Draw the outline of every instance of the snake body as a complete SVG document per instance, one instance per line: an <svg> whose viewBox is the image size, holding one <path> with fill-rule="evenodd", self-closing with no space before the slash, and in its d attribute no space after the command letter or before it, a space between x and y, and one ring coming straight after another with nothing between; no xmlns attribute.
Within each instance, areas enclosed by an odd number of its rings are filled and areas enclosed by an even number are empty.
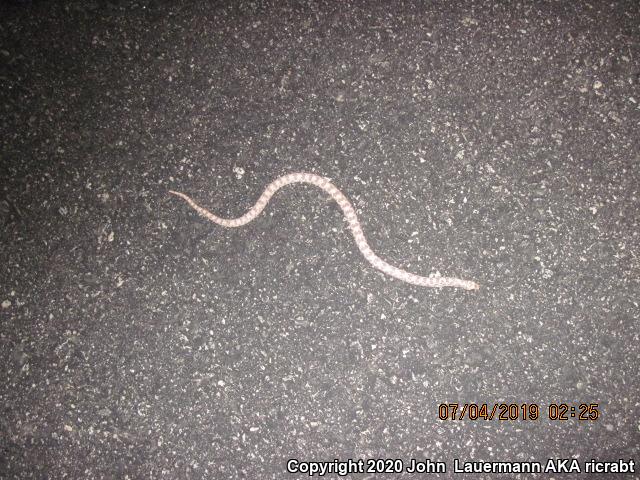
<svg viewBox="0 0 640 480"><path fill-rule="evenodd" d="M445 287L455 287L470 290L479 290L479 285L472 281L448 277L428 277L417 275L396 267L388 263L373 252L366 239L352 203L328 178L310 173L291 173L278 178L268 185L253 207L248 210L244 215L233 219L225 219L217 216L199 205L187 195L174 191L168 192L185 200L198 214L216 224L230 228L240 227L254 220L264 209L274 194L286 185L297 183L305 183L313 185L325 191L340 207L358 248L364 257L372 266L386 274L402 281L419 286L436 288Z"/></svg>

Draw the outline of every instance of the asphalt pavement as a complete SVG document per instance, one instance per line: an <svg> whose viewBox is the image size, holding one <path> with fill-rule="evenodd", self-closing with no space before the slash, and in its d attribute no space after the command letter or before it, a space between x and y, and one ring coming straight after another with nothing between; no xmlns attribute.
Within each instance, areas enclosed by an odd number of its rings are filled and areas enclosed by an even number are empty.
<svg viewBox="0 0 640 480"><path fill-rule="evenodd" d="M640 478L640 6L637 1L279 2L96 1L1 3L0 7L0 478L152 478L271 479L294 478L391 478ZM222 218L238 217L249 209L272 180L292 172L311 172L328 178L352 201L371 249L390 264L422 276L450 276L478 282L480 290L436 289L406 284L373 268L359 252L338 205L314 185L289 185L277 192L258 219L230 230L206 220L168 190L183 192Z"/></svg>

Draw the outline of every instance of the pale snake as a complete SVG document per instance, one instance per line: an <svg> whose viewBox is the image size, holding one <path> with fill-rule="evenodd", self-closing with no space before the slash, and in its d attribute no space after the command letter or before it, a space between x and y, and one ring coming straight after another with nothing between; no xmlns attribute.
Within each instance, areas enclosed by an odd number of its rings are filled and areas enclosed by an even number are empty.
<svg viewBox="0 0 640 480"><path fill-rule="evenodd" d="M428 277L417 275L391 265L376 255L368 244L353 206L347 197L327 178L312 173L291 173L278 178L268 185L253 207L240 217L232 219L225 219L217 216L197 204L188 196L182 193L174 191L168 192L183 199L197 212L205 218L221 226L231 228L243 226L256 218L264 209L273 195L284 186L295 183L307 183L318 187L327 193L340 207L348 224L357 246L364 257L372 266L386 274L408 283L425 287L455 287L470 290L478 290L479 286L476 282L456 278L437 276Z"/></svg>

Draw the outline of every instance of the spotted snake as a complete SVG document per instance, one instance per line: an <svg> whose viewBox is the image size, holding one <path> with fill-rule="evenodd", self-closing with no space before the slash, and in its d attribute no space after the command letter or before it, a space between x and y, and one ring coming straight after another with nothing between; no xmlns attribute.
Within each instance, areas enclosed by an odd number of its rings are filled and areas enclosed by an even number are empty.
<svg viewBox="0 0 640 480"><path fill-rule="evenodd" d="M325 191L340 207L348 224L357 246L364 257L372 266L386 274L408 283L420 286L437 288L442 287L455 287L470 290L479 290L479 285L473 281L441 276L426 277L414 274L389 264L374 253L367 242L353 206L347 197L327 178L312 173L291 173L278 178L268 185L253 207L242 216L232 219L225 219L217 216L197 204L188 196L182 193L174 191L168 192L183 199L200 215L216 224L230 228L240 227L252 221L261 213L275 193L284 186L296 183L305 183L313 185Z"/></svg>

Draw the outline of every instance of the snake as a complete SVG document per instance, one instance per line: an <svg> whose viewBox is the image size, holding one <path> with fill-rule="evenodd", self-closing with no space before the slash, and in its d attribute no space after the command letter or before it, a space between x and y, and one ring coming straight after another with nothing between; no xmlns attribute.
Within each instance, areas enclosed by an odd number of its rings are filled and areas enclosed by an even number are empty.
<svg viewBox="0 0 640 480"><path fill-rule="evenodd" d="M309 184L319 188L328 194L339 206L342 212L357 246L364 258L375 268L383 273L406 283L429 288L453 287L468 290L476 290L480 288L479 284L473 281L450 277L436 276L422 276L407 271L390 264L373 252L366 239L354 207L348 198L326 177L311 173L290 173L279 177L270 183L253 206L246 213L239 217L229 219L220 217L199 205L189 196L180 192L169 190L169 193L183 199L190 207L207 220L226 228L236 228L247 224L260 215L276 192L287 185L301 183Z"/></svg>

